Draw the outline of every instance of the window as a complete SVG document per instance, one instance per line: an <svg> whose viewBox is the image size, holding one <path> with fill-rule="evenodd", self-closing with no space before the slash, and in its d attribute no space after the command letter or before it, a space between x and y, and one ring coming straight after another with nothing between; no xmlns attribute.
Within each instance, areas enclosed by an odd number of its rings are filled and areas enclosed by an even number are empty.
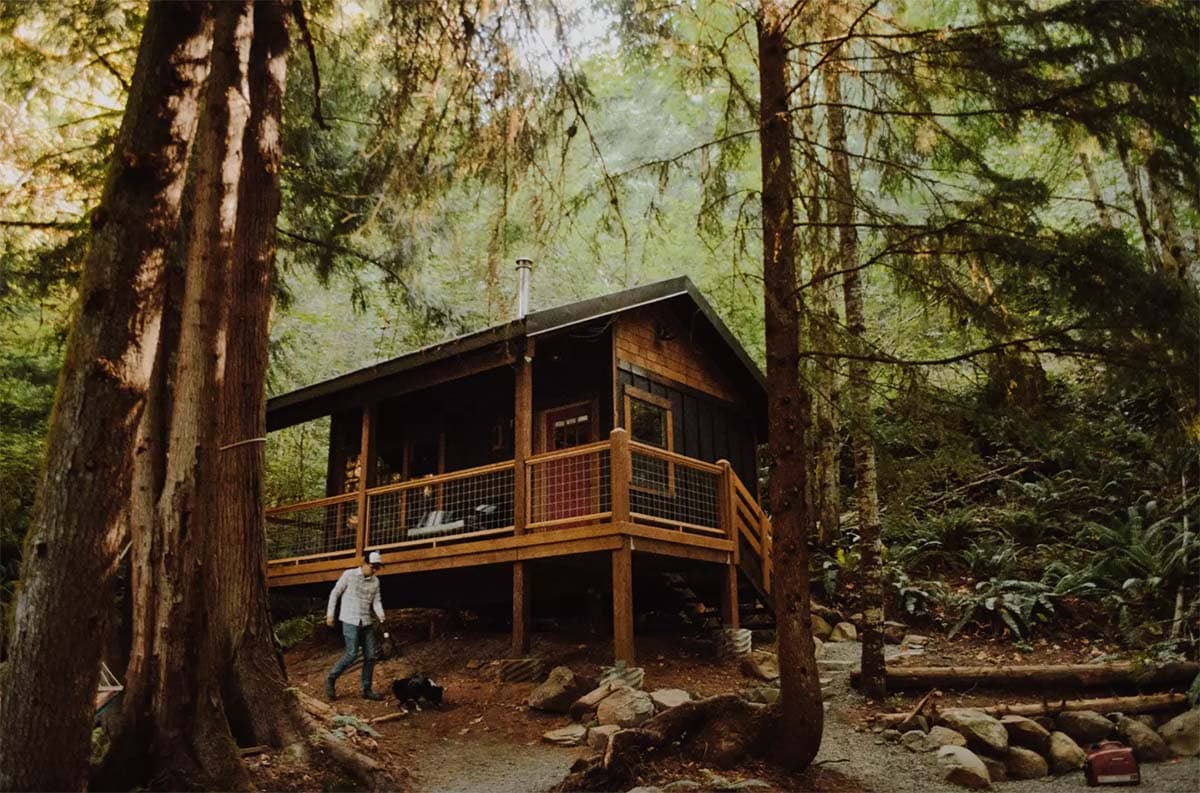
<svg viewBox="0 0 1200 793"><path fill-rule="evenodd" d="M671 401L627 385L624 392L625 424L631 441L659 448L668 452L673 451L673 429ZM635 450L632 456L632 486L636 489L670 496L674 489L674 471L670 460L641 451Z"/></svg>

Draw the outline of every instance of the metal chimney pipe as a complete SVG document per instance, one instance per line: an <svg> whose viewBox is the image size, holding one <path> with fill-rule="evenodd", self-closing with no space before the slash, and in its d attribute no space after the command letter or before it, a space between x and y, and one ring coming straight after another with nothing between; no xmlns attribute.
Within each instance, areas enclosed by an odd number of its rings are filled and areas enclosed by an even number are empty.
<svg viewBox="0 0 1200 793"><path fill-rule="evenodd" d="M528 313L529 309L531 285L531 278L533 262L528 258L522 257L516 259L516 268L518 276L518 288L517 319L523 319Z"/></svg>

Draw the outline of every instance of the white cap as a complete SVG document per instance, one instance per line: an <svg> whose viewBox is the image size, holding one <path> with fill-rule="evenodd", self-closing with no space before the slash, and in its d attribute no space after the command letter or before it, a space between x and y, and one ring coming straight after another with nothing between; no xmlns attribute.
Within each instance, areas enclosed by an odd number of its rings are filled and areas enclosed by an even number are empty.
<svg viewBox="0 0 1200 793"><path fill-rule="evenodd" d="M371 551L368 558L368 563L372 565L383 565L382 555L377 551Z"/></svg>

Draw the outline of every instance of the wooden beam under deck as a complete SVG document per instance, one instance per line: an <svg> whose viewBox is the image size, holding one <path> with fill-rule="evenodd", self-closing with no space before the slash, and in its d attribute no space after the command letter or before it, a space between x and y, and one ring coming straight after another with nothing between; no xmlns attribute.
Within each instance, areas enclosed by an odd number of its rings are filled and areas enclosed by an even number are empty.
<svg viewBox="0 0 1200 793"><path fill-rule="evenodd" d="M384 552L384 576L492 564L508 563L576 554L619 550L627 539L632 552L647 553L728 565L734 551L734 543L730 540L691 534L679 531L621 522L539 532L429 548ZM268 567L268 581L271 586L277 587L336 580L353 561L343 557L293 565Z"/></svg>

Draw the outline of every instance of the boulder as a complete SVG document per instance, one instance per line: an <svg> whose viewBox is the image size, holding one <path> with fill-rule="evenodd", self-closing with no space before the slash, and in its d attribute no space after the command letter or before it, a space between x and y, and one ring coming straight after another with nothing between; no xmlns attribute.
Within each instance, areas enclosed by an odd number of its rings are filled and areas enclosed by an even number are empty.
<svg viewBox="0 0 1200 793"><path fill-rule="evenodd" d="M819 615L815 613L811 615L811 622L812 632L814 636L823 640L828 638L833 629L829 622Z"/></svg>
<svg viewBox="0 0 1200 793"><path fill-rule="evenodd" d="M987 769L990 781L996 783L1008 781L1008 774L1004 762L983 754L976 755Z"/></svg>
<svg viewBox="0 0 1200 793"><path fill-rule="evenodd" d="M902 734L899 730L891 729L885 729L880 733L880 737L887 742L895 743L901 740Z"/></svg>
<svg viewBox="0 0 1200 793"><path fill-rule="evenodd" d="M531 692L527 700L527 705L534 709L557 713L567 713L572 703L590 688L589 681L581 681L567 666L559 666L552 669L548 677Z"/></svg>
<svg viewBox="0 0 1200 793"><path fill-rule="evenodd" d="M966 746L967 742L966 738L958 732L952 729L941 726L933 726L926 735L927 744L931 750L947 745L962 746Z"/></svg>
<svg viewBox="0 0 1200 793"><path fill-rule="evenodd" d="M1157 730L1159 723L1152 714L1140 714L1129 717L1143 724L1152 729Z"/></svg>
<svg viewBox="0 0 1200 793"><path fill-rule="evenodd" d="M1032 750L1039 753L1045 753L1049 743L1050 731L1031 719L1015 715L1005 715L1000 718L1001 723L1008 733L1010 746L1017 746Z"/></svg>
<svg viewBox="0 0 1200 793"><path fill-rule="evenodd" d="M609 741L613 734L614 734L622 728L618 725L601 725L588 729L586 740L588 746L595 751L602 752L606 750Z"/></svg>
<svg viewBox="0 0 1200 793"><path fill-rule="evenodd" d="M819 637L813 636L814 648L814 658L818 659L822 658L825 654L824 642Z"/></svg>
<svg viewBox="0 0 1200 793"><path fill-rule="evenodd" d="M1065 711L1059 714L1056 719L1056 728L1069 736L1077 743L1084 746L1103 740L1113 734L1114 724L1102 715L1094 711L1080 710L1082 711Z"/></svg>
<svg viewBox="0 0 1200 793"><path fill-rule="evenodd" d="M1173 753L1179 756L1193 756L1200 755L1200 708L1193 708L1188 711L1171 719L1160 727L1158 733Z"/></svg>
<svg viewBox="0 0 1200 793"><path fill-rule="evenodd" d="M1056 774L1066 773L1081 768L1084 764L1086 757L1085 753L1071 737L1061 731L1051 732L1047 752L1047 758L1049 770Z"/></svg>
<svg viewBox="0 0 1200 793"><path fill-rule="evenodd" d="M686 691L679 689L660 689L650 692L650 697L657 710L660 711L675 707L691 700L691 695Z"/></svg>
<svg viewBox="0 0 1200 793"><path fill-rule="evenodd" d="M1008 753L1003 761L1008 777L1015 780L1037 779L1047 775L1049 768L1047 760L1035 751L1019 746L1010 746ZM1049 734L1047 734L1047 744L1049 739Z"/></svg>
<svg viewBox="0 0 1200 793"><path fill-rule="evenodd" d="M618 687L600 701L597 707L596 716L600 724L616 724L622 727L632 727L640 725L654 715L655 707L650 695L643 691L626 687Z"/></svg>
<svg viewBox="0 0 1200 793"><path fill-rule="evenodd" d="M589 729L579 724L572 724L568 726L549 731L543 734L543 740L550 743L562 746L575 746L582 745L586 740Z"/></svg>
<svg viewBox="0 0 1200 793"><path fill-rule="evenodd" d="M762 704L773 704L779 700L781 692L780 688L776 686L760 686L744 689L738 694L748 702Z"/></svg>
<svg viewBox="0 0 1200 793"><path fill-rule="evenodd" d="M1116 726L1118 735L1133 749L1136 758L1141 762L1158 762L1170 759L1174 753L1156 731L1139 721L1127 716L1120 716Z"/></svg>
<svg viewBox="0 0 1200 793"><path fill-rule="evenodd" d="M1002 756L1008 748L1008 734L1005 728L997 719L977 709L947 709L940 714L946 725L963 735L967 740L968 745Z"/></svg>
<svg viewBox="0 0 1200 793"><path fill-rule="evenodd" d="M1055 728L1054 719L1045 715L1039 715L1032 717L1032 720L1044 728L1048 733L1054 731Z"/></svg>
<svg viewBox="0 0 1200 793"><path fill-rule="evenodd" d="M844 621L842 615L835 610L826 606L814 602L810 604L810 611L813 616L820 616L830 625L834 625L839 622Z"/></svg>
<svg viewBox="0 0 1200 793"><path fill-rule="evenodd" d="M926 737L925 733L918 730L911 730L902 734L900 738L901 745L913 752L923 752L927 750L925 741Z"/></svg>
<svg viewBox="0 0 1200 793"><path fill-rule="evenodd" d="M977 789L988 788L990 784L990 778L987 768L977 755L966 748L957 746L944 746L938 750L937 755L938 760L943 770L943 778L952 783L965 787Z"/></svg>
<svg viewBox="0 0 1200 793"><path fill-rule="evenodd" d="M832 630L828 638L829 642L853 642L857 641L857 629L852 623L846 622L839 622Z"/></svg>
<svg viewBox="0 0 1200 793"><path fill-rule="evenodd" d="M583 721L593 714L601 701L616 689L625 687L624 683L613 681L600 685L591 691L578 698L569 708L569 714L575 721Z"/></svg>
<svg viewBox="0 0 1200 793"><path fill-rule="evenodd" d="M929 641L928 637L917 634L904 634L900 643L903 645L914 648L919 647L925 647Z"/></svg>
<svg viewBox="0 0 1200 793"><path fill-rule="evenodd" d="M780 675L778 661L774 653L762 650L755 650L741 660L741 671L747 676L767 682L778 680Z"/></svg>
<svg viewBox="0 0 1200 793"><path fill-rule="evenodd" d="M901 644L907 627L902 623L891 621L885 621L883 628L883 634L885 643L895 645Z"/></svg>

